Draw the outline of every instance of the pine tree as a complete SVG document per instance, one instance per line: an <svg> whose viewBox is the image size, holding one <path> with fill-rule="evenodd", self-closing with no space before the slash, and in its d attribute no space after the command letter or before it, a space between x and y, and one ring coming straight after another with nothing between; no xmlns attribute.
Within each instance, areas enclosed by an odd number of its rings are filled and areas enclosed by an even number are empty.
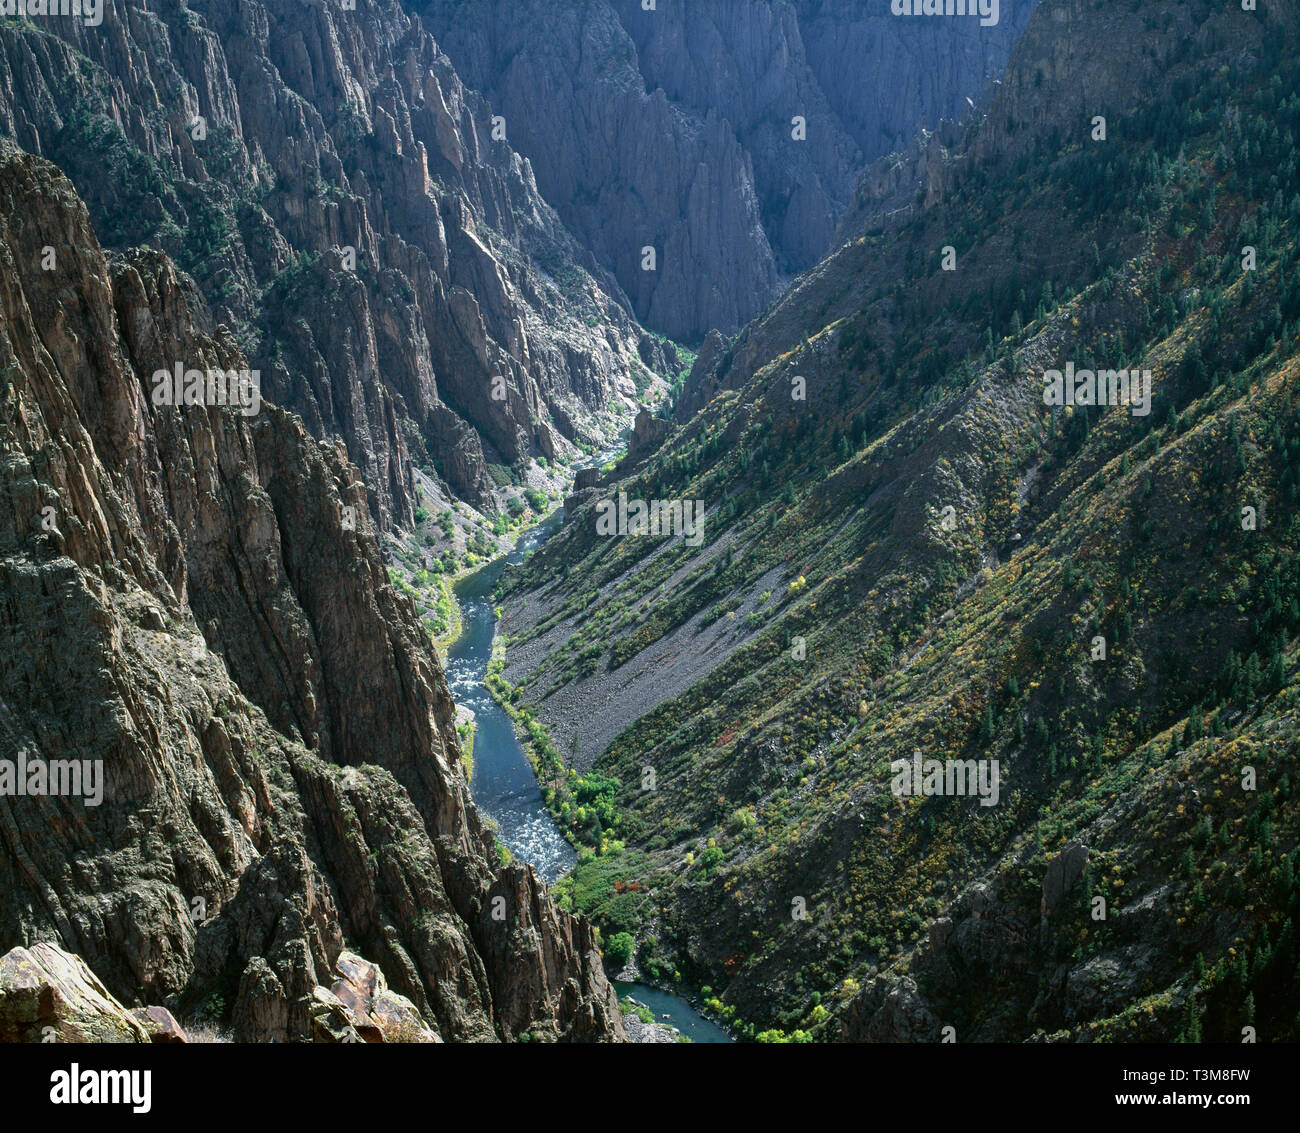
<svg viewBox="0 0 1300 1133"><path fill-rule="evenodd" d="M1270 663L1268 682L1267 686L1270 691L1275 692L1280 691L1285 683L1285 665L1282 653L1279 651L1274 653Z"/></svg>

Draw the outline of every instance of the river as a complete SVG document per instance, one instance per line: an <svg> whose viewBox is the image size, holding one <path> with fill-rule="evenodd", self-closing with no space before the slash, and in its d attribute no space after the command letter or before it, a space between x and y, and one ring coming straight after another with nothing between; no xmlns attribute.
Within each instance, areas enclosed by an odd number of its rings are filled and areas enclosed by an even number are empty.
<svg viewBox="0 0 1300 1133"><path fill-rule="evenodd" d="M471 710L476 715L471 792L479 809L495 823L497 837L520 859L530 863L548 883L553 883L576 864L576 852L563 837L547 812L533 768L527 759L509 717L494 700L484 684L496 626L492 592L506 564L520 562L526 554L538 547L562 525L562 510L558 510L521 538L513 550L459 580L454 588L462 616L462 634L446 654L446 677L456 703ZM619 994L633 996L653 1010L657 1021L673 1026L696 1042L731 1042L726 1032L699 1014L686 999L647 985L618 983Z"/></svg>
<svg viewBox="0 0 1300 1133"><path fill-rule="evenodd" d="M496 625L492 592L507 562L516 563L558 529L563 519L559 510L521 538L513 551L492 561L455 583L454 591L461 607L462 634L447 654L447 679L455 702L476 714L471 792L480 809L496 823L496 834L515 856L531 864L551 884L576 863L576 852L560 833L545 808L536 776L515 734L510 718L491 696L484 683Z"/></svg>

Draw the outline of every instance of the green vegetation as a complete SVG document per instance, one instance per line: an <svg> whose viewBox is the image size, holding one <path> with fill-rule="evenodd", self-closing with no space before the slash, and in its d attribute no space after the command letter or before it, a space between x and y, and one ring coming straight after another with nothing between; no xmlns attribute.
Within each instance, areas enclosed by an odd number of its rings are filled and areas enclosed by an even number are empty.
<svg viewBox="0 0 1300 1133"><path fill-rule="evenodd" d="M451 588L452 575L443 561L437 560L430 568L424 565L423 553L414 542L408 544L391 543L389 549L397 561L387 569L391 585L415 602L417 614L432 640L443 655L461 634L461 620L459 607ZM452 553L451 571L455 570L455 557Z"/></svg>
<svg viewBox="0 0 1300 1133"><path fill-rule="evenodd" d="M609 963L617 969L623 968L631 961L635 944L633 937L628 932L619 932L608 938L605 946L604 954Z"/></svg>
<svg viewBox="0 0 1300 1133"><path fill-rule="evenodd" d="M620 1001L621 1006L625 1014L627 1013L634 1014L642 1023L649 1024L653 1024L656 1022L654 1013L647 1008L638 1004L632 1003L630 997L623 997Z"/></svg>
<svg viewBox="0 0 1300 1133"><path fill-rule="evenodd" d="M467 782L472 781L474 743L476 730L474 724L468 721L464 721L456 726L457 735L465 770L465 777Z"/></svg>
<svg viewBox="0 0 1300 1133"><path fill-rule="evenodd" d="M1299 849L1295 795L1300 655L1300 178L1300 66L1283 36L1258 36L1250 76L1194 55L1217 49L1219 31L1182 44L1159 97L1145 98L1102 150L1046 129L1006 156L958 164L942 201L847 244L782 311L783 322L762 328L771 356L724 391L619 486L635 499L705 499L710 509L704 546L599 537L582 515L503 584L507 599L549 585L558 597L532 635L576 627L507 698L530 738L549 803L587 854L558 892L610 936L625 931L665 979L676 970L745 1039L810 1042L868 1023L882 993L903 979L967 1041L1048 1035L1096 1041L1239 1041L1247 1013L1262 1037L1295 1039ZM585 777L567 771L537 718L552 692L583 675L610 674L691 621L725 628L706 675L626 728ZM1143 366L1154 371L1154 412L1145 417L1107 406L1051 412L1042 404L1042 368L1070 359L1080 368ZM987 810L963 798L895 798L889 764L920 749L927 758L998 758L1002 801ZM1033 927L996 950L1004 959L954 978L929 947L939 918L970 923L977 880L1008 922ZM1088 846L1088 867L1038 934L1048 864L1074 839ZM1068 1015L1054 979L1063 964L1076 985L1103 964L1132 975ZM961 248L960 287L940 272L936 248ZM808 376L807 401L790 398L792 375ZM1257 249L1256 270L1241 270L1244 244ZM698 925L721 932L700 947Z"/></svg>

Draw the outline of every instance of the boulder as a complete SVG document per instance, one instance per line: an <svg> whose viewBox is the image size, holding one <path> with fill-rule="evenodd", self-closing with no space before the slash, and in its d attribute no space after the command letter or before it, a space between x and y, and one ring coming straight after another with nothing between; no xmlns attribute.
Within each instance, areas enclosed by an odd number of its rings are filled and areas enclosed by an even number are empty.
<svg viewBox="0 0 1300 1133"><path fill-rule="evenodd" d="M309 1007L312 1041L319 1043L355 1043L367 1041L353 1024L355 1014L329 990L319 986L313 990L311 1003Z"/></svg>
<svg viewBox="0 0 1300 1133"><path fill-rule="evenodd" d="M146 1043L151 1041L148 1029L114 998L81 959L51 944L39 943L30 948L16 947L0 959L0 1042L47 1042Z"/></svg>
<svg viewBox="0 0 1300 1133"><path fill-rule="evenodd" d="M144 1027L153 1043L174 1044L188 1042L188 1037L183 1029L168 1010L160 1006L150 1006L131 1010L130 1015Z"/></svg>
<svg viewBox="0 0 1300 1133"><path fill-rule="evenodd" d="M359 1035L367 1042L387 1042L440 1043L442 1038L428 1026L413 1003L408 999L389 990L383 972L378 966L353 953L341 952L336 965L337 978L331 989L332 996L349 1011L349 1020Z"/></svg>

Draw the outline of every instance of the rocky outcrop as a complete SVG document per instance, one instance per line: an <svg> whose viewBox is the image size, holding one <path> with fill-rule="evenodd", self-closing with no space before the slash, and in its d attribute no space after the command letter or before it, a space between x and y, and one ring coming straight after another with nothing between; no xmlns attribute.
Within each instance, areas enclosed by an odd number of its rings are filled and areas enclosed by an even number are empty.
<svg viewBox="0 0 1300 1133"><path fill-rule="evenodd" d="M777 6L762 0L718 0L645 9L639 0L600 0L580 6L494 0L467 5L451 0L420 0L416 5L467 82L486 93L496 113L505 117L512 144L530 159L542 192L575 234L618 279L644 323L672 337L697 343L713 328L732 334L776 297L787 274L811 267L827 250L863 164L904 145L919 127L962 112L1001 68L1033 5L1004 5L998 25L982 29L974 19L915 20L868 12L855 0L806 0ZM642 248L657 250L656 270L644 270Z"/></svg>
<svg viewBox="0 0 1300 1133"><path fill-rule="evenodd" d="M46 943L38 943L29 948L14 948L0 958L0 1042L56 1042L145 1043L152 1041L147 1027L117 1001L82 960Z"/></svg>
<svg viewBox="0 0 1300 1133"><path fill-rule="evenodd" d="M390 991L379 967L352 953L343 952L337 962L337 978L330 989L319 987L313 990L311 1011L313 1039L320 1042L423 1043L441 1043L442 1039L428 1027L411 1001Z"/></svg>
<svg viewBox="0 0 1300 1133"><path fill-rule="evenodd" d="M300 414L314 438L343 438L350 459L362 472L372 514L382 530L411 525L414 505L413 468L424 467L477 508L493 508L488 462L519 465L533 455L553 456L555 421L568 436L595 435L597 416L635 399L629 369L640 360L662 369L662 351L632 321L620 288L571 237L539 195L529 163L496 137L488 104L462 85L448 60L397 0L379 0L354 11L307 0L220 0L197 9L169 0L146 9L127 0L106 0L102 28L69 19L7 24L0 31L0 134L62 166L84 196L104 245L118 249L148 242L192 272L216 316L263 374L265 394Z"/></svg>
<svg viewBox="0 0 1300 1133"><path fill-rule="evenodd" d="M601 478L601 472L599 468L593 467L579 470L575 475L574 486L575 493L596 487L599 483Z"/></svg>
<svg viewBox="0 0 1300 1133"><path fill-rule="evenodd" d="M345 945L382 968L393 994L408 999L428 1030L445 1040L621 1039L621 1019L589 926L557 910L531 868L499 865L494 842L469 801L444 674L408 600L390 589L365 507L365 484L340 443L320 445L300 419L267 401L255 416L206 405L154 405L151 373L172 358L198 368L247 366L233 335L215 325L195 287L158 251L106 259L70 182L47 162L3 146L0 159L0 441L6 471L0 487L0 653L7 677L0 707L0 760L84 760L103 769L101 802L75 794L0 798L0 950L52 939L83 960L124 1004L161 1004L181 1015L215 1001L239 1038L292 1040L319 1030L317 988L329 989Z"/></svg>
<svg viewBox="0 0 1300 1133"><path fill-rule="evenodd" d="M836 238L837 246L860 238L864 233L897 227L915 217L923 209L930 208L947 198L955 178L955 167L965 135L964 130L951 122L943 122L936 131L921 131L906 149L874 163L860 177L850 208L842 216Z"/></svg>
<svg viewBox="0 0 1300 1133"><path fill-rule="evenodd" d="M163 1044L186 1044L191 1040L168 1009L155 1005L128 1010L112 997L81 959L50 944L40 943L29 949L17 947L0 959L0 1042L149 1042ZM315 987L310 998L311 1037L317 1042L439 1043L443 1040L429 1027L411 1001L390 991L380 968L353 953L343 952L338 956L336 978L331 988ZM289 1035L282 1022L260 1034L256 1026L244 1030L245 1038L284 1040ZM256 983L270 971L257 961L249 968L263 974L251 977Z"/></svg>
<svg viewBox="0 0 1300 1133"><path fill-rule="evenodd" d="M670 421L654 417L649 410L643 408L638 412L629 441L627 455L628 459L634 461L643 457L659 446L672 431L674 425Z"/></svg>
<svg viewBox="0 0 1300 1133"><path fill-rule="evenodd" d="M727 341L716 329L710 333L703 343L679 393L674 408L674 417L679 424L689 421L723 386L730 361L730 352Z"/></svg>
<svg viewBox="0 0 1300 1133"><path fill-rule="evenodd" d="M408 1000L391 992L379 967L352 953L346 952L340 955L337 964L338 977L331 989L331 994L355 1016L361 1018L360 1036L367 1041L400 1042L437 1042L441 1041L424 1023L414 1005Z"/></svg>
<svg viewBox="0 0 1300 1133"><path fill-rule="evenodd" d="M876 1042L940 1042L943 1038L938 1003L950 1003L959 991L973 980L995 984L1012 976L1021 976L1029 967L1029 934L1018 910L1003 903L996 892L984 883L976 883L952 906L949 916L938 918L930 927L928 947L919 953L913 968L926 990L918 991L918 979L892 970L878 976L850 1002L841 1020L841 1038L845 1041Z"/></svg>
<svg viewBox="0 0 1300 1133"><path fill-rule="evenodd" d="M1076 841L1070 843L1050 861L1043 883L1040 909L1042 917L1047 918L1053 913L1082 876L1088 862L1088 848L1081 843Z"/></svg>
<svg viewBox="0 0 1300 1133"><path fill-rule="evenodd" d="M915 980L905 976L894 983L881 976L848 1006L841 1023L841 1040L848 1042L901 1043L938 1042L941 1036L941 1022L918 991Z"/></svg>

